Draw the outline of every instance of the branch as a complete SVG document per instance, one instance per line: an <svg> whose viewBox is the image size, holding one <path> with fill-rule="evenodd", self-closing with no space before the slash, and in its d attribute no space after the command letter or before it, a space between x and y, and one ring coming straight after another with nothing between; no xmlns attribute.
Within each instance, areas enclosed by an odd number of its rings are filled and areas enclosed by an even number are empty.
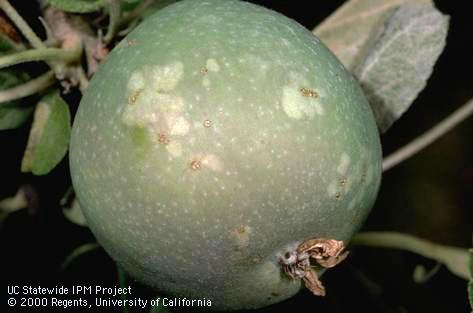
<svg viewBox="0 0 473 313"><path fill-rule="evenodd" d="M18 86L5 90L0 91L0 106L5 103L14 100L29 96L38 92L45 89L50 86L55 82L55 76L53 70L46 73L25 83Z"/></svg>
<svg viewBox="0 0 473 313"><path fill-rule="evenodd" d="M398 150L384 158L382 166L384 172L395 166L405 160L409 158L426 147L439 138L468 117L473 113L473 99L470 99L468 102L454 112L449 116L422 135Z"/></svg>
<svg viewBox="0 0 473 313"><path fill-rule="evenodd" d="M470 276L468 264L469 256L468 249L454 247L437 244L410 235L394 232L362 232L354 236L351 244L353 245L373 247L398 249L412 252L437 261L444 264L452 273L464 279L468 280Z"/></svg>
<svg viewBox="0 0 473 313"><path fill-rule="evenodd" d="M52 62L61 61L67 64L78 59L80 56L81 51L77 49L46 48L41 48L39 49L33 49L14 53L0 57L0 69L10 66L22 63L34 61L47 61Z"/></svg>
<svg viewBox="0 0 473 313"><path fill-rule="evenodd" d="M39 49L40 48L44 48L46 47L42 41L25 21L18 13L14 7L6 0L0 0L0 7L7 15L11 20L18 28L25 37L31 44L35 48Z"/></svg>

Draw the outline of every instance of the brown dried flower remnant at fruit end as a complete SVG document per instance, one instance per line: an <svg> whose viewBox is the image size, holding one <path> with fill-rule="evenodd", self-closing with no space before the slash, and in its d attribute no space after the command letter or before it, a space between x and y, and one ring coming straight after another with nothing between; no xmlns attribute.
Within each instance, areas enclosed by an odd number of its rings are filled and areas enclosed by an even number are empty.
<svg viewBox="0 0 473 313"><path fill-rule="evenodd" d="M310 239L302 243L293 251L286 252L280 259L283 270L287 275L293 279L302 279L304 282L306 287L314 294L318 296L325 296L325 288L318 278L317 272L311 267L311 259L315 264L325 268L330 268L335 266L341 262L347 257L348 253L345 249L343 242L333 239L318 238L316 239Z"/></svg>
<svg viewBox="0 0 473 313"><path fill-rule="evenodd" d="M300 91L302 95L302 96L307 97L318 98L319 96L319 94L315 91L311 89L303 87L299 89L301 90Z"/></svg>

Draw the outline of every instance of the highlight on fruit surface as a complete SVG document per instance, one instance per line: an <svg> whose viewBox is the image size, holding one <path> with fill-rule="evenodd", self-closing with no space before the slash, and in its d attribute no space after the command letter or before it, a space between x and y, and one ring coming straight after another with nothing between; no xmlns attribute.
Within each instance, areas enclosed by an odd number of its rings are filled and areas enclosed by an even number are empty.
<svg viewBox="0 0 473 313"><path fill-rule="evenodd" d="M381 149L378 132L371 110L357 82L326 47L310 32L292 20L272 11L246 2L230 0L185 0L164 8L148 18L113 50L94 76L82 100L73 125L70 152L70 161L73 184L88 224L102 246L129 274L161 292L189 298L212 300L212 309L228 310L263 307L286 299L298 292L303 282L314 294L324 295L325 291L317 276L317 270L334 266L346 257L345 246L366 217L375 200L381 178Z"/></svg>

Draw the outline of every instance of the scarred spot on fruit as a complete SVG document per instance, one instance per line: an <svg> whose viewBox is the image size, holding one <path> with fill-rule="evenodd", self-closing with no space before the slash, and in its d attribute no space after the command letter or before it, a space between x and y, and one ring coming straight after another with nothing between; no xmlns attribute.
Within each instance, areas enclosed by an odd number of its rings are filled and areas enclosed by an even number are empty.
<svg viewBox="0 0 473 313"><path fill-rule="evenodd" d="M321 97L319 93L310 88L299 86L308 86L306 79L299 76L291 71L290 76L290 83L283 87L282 94L282 101L281 101L284 112L291 118L299 120L306 116L311 119L316 115L324 115L324 111L319 101Z"/></svg>
<svg viewBox="0 0 473 313"><path fill-rule="evenodd" d="M170 64L162 66L158 65L152 66L133 72L127 86L129 91L128 100L128 104L133 104L124 108L122 115L122 119L125 124L132 127L138 126L146 129L154 140L153 141L167 146L172 141L171 136L184 136L189 132L191 125L184 116L184 101L182 97L171 93L174 88L176 87L183 75L183 64L180 62L175 62ZM173 156L180 156L182 153L182 148L180 144L176 143L166 150Z"/></svg>
<svg viewBox="0 0 473 313"><path fill-rule="evenodd" d="M182 155L182 146L179 142L175 141L173 141L166 146L167 151L173 156L176 157L178 157Z"/></svg>
<svg viewBox="0 0 473 313"><path fill-rule="evenodd" d="M344 175L346 174L351 161L349 155L344 152L342 155L337 168L337 172L342 175Z"/></svg>
<svg viewBox="0 0 473 313"><path fill-rule="evenodd" d="M209 87L210 85L210 79L208 77L204 77L202 81L202 85L205 87Z"/></svg>
<svg viewBox="0 0 473 313"><path fill-rule="evenodd" d="M330 197L334 197L336 195L338 186L337 185L337 181L332 181L327 187L327 192Z"/></svg>
<svg viewBox="0 0 473 313"><path fill-rule="evenodd" d="M201 161L204 166L214 171L221 171L223 168L223 161L220 160L216 155L212 154L206 154L208 155L204 155Z"/></svg>
<svg viewBox="0 0 473 313"><path fill-rule="evenodd" d="M133 93L140 89L144 88L146 83L143 71L136 71L132 73L130 78L128 82L128 89Z"/></svg>
<svg viewBox="0 0 473 313"><path fill-rule="evenodd" d="M171 135L183 136L187 134L189 132L190 126L189 122L182 116L178 115L174 115L170 114L171 115L166 116L166 121Z"/></svg>
<svg viewBox="0 0 473 313"><path fill-rule="evenodd" d="M165 66L155 66L152 70L152 74L151 76L153 80L151 83L154 85L157 91L166 92L173 90L181 79L183 75L183 71L184 67L182 62L175 62Z"/></svg>
<svg viewBox="0 0 473 313"><path fill-rule="evenodd" d="M206 63L206 67L209 71L214 72L219 72L220 68L220 67L216 60L214 59L208 59Z"/></svg>

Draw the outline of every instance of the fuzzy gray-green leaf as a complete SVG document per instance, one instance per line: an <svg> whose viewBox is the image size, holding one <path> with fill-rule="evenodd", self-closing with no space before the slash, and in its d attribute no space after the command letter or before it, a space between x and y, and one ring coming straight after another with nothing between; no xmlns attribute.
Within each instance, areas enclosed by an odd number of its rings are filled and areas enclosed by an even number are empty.
<svg viewBox="0 0 473 313"><path fill-rule="evenodd" d="M36 175L44 175L50 172L62 159L67 152L69 141L71 128L70 123L70 114L68 105L62 99L57 91L50 93L43 97L36 107L33 124L30 133L26 150L22 162L22 172L32 172Z"/></svg>
<svg viewBox="0 0 473 313"><path fill-rule="evenodd" d="M405 3L413 3L432 4L432 0L349 0L313 30L313 31L335 54L350 71L362 60L371 41L378 34L382 32L384 23L389 16L401 5Z"/></svg>
<svg viewBox="0 0 473 313"><path fill-rule="evenodd" d="M97 11L101 9L104 6L105 2L104 0L46 0L49 4L59 9L67 12L76 13L87 13Z"/></svg>
<svg viewBox="0 0 473 313"><path fill-rule="evenodd" d="M432 72L434 64L444 48L448 27L448 16L443 15L433 7L425 5L404 4L388 20L384 32L373 44L363 62L353 71L359 80L374 112L378 126L381 132L386 131L409 107L423 88Z"/></svg>

